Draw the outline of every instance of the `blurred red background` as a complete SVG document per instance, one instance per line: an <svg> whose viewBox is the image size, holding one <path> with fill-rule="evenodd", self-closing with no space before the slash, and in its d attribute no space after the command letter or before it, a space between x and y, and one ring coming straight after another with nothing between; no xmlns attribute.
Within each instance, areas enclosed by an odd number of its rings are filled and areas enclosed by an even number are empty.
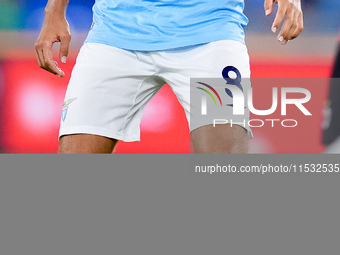
<svg viewBox="0 0 340 255"><path fill-rule="evenodd" d="M4 84L2 106L2 147L5 153L56 153L58 145L57 138L62 104L68 80L76 57L72 55L62 67L67 76L64 80L54 76L38 68L35 58L3 58L2 63L2 79ZM141 142L124 143L120 142L114 152L118 153L190 153L190 137L184 112L169 86L165 85L146 107L141 126ZM255 138L250 143L250 150L254 153L321 153L324 149L320 141L322 113L323 104L326 98L328 86L324 78L324 83L317 87L313 86L308 87L312 94L314 104L312 109L313 117L309 122L307 128L294 128L294 130L267 126L259 128L253 128ZM268 78L272 77L289 78L310 78L329 77L333 62L329 59L310 59L306 57L300 60L275 62L268 58L265 62L262 58L254 57L251 62L253 77ZM271 106L271 93L256 93L257 89L254 85L254 103L258 108ZM300 87L306 87L304 83ZM261 107L262 101L265 105Z"/></svg>
<svg viewBox="0 0 340 255"><path fill-rule="evenodd" d="M10 0L2 0L0 6L0 153L56 153L58 145L57 139L63 98L76 55L84 40L92 22L92 14L91 10L94 0L76 0L70 1L67 12L67 17L72 33L68 64L60 64L67 75L65 79L61 79L39 69L35 57L34 44L43 22L46 1ZM252 0L245 3L245 14L250 19L246 31L246 39L251 59L252 78L325 78L321 84L310 86L301 83L301 87L308 87L313 95L308 107L313 110L311 118L304 118L296 129L263 127L253 129L255 138L250 141L250 153L320 153L324 151L321 142L321 129L322 113L328 90L327 79L330 75L338 38L340 1L302 0L304 15L304 31L297 39L283 46L277 42L275 34L271 33L270 28L275 16L265 17L263 7L263 0ZM116 149L116 153L190 153L190 137L184 113L171 89L166 84L146 107L141 126L141 142L126 143L120 142ZM254 103L260 108L270 106L271 98L267 92L259 93L259 88L254 84Z"/></svg>

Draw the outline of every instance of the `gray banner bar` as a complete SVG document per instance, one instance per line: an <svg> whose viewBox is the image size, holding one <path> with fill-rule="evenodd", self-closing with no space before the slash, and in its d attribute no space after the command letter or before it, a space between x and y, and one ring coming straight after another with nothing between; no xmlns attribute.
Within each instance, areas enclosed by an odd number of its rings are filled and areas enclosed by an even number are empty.
<svg viewBox="0 0 340 255"><path fill-rule="evenodd" d="M221 255L229 254L243 255L248 254L277 255L297 254L301 255L338 254L340 247L339 243L340 223L338 218L340 206L338 173L209 173L195 173L195 166L223 165L244 166L323 164L339 164L339 155L73 155L0 155L1 168L0 173L0 254L11 255L110 254L128 255L139 254L158 255L169 254Z"/></svg>

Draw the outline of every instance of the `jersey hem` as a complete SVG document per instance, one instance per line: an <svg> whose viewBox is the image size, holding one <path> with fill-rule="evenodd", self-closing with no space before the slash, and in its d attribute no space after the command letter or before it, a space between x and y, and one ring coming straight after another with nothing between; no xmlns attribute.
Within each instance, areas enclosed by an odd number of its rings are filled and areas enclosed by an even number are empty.
<svg viewBox="0 0 340 255"><path fill-rule="evenodd" d="M87 38L84 43L99 43L127 50L144 51L154 51L169 50L183 47L192 46L209 43L215 41L228 40L237 41L245 44L245 40L244 37L217 37L213 39L209 38L205 38L200 40L193 40L191 39L187 40L183 40L175 44L173 43L169 44L165 43L153 44L137 45L125 40L115 38L113 41L108 41L104 39L96 37L94 35Z"/></svg>

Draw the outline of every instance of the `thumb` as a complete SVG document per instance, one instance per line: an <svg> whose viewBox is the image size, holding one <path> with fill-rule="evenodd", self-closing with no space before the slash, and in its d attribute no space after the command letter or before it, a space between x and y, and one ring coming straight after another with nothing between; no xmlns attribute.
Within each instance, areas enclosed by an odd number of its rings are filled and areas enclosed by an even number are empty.
<svg viewBox="0 0 340 255"><path fill-rule="evenodd" d="M264 3L264 8L266 16L272 15L271 14L273 10L273 2L275 1L271 0L265 0Z"/></svg>
<svg viewBox="0 0 340 255"><path fill-rule="evenodd" d="M60 60L62 63L66 63L67 56L68 56L70 40L71 38L69 34L68 36L62 37L60 40L60 55L59 53Z"/></svg>

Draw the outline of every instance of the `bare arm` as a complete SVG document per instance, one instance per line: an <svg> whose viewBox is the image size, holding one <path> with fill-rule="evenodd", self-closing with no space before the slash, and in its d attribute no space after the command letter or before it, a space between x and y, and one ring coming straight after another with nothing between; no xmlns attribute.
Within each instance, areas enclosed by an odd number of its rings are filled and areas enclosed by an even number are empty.
<svg viewBox="0 0 340 255"><path fill-rule="evenodd" d="M40 34L35 44L36 54L39 66L44 69L58 76L63 78L65 75L63 71L59 68L57 62L53 61L52 50L53 43L60 42L60 47L59 58L62 63L66 63L66 60L68 53L71 37L69 25L66 19L66 11L68 4L69 0L49 0L46 6L45 11L45 16L43 26L41 30Z"/></svg>
<svg viewBox="0 0 340 255"><path fill-rule="evenodd" d="M301 0L265 0L264 5L265 11L267 16L271 15L273 10L273 4L276 3L278 4L278 9L271 29L275 33L282 22L283 22L282 27L278 35L278 41L282 44L286 44L288 40L291 40L295 38L300 34L303 29L303 14L301 8Z"/></svg>

